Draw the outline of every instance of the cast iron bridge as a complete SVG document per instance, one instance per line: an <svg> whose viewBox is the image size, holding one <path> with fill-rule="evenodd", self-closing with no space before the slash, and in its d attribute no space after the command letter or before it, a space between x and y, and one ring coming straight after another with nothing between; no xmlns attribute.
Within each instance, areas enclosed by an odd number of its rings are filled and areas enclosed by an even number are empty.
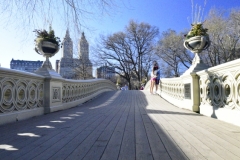
<svg viewBox="0 0 240 160"><path fill-rule="evenodd" d="M111 160L119 159L126 160L130 160L141 159L146 160L151 159L162 160L173 159L179 160L190 159L210 159L214 160L227 159L240 159L240 127L236 126L189 111L178 108L172 105L156 95L150 95L148 91L111 91L102 94L88 102L70 109L56 112L22 121L17 122L0 126L0 159L7 160L11 160L15 159L26 160L32 159L37 160L43 160L47 159L56 160L66 159L73 160L78 160L82 159L91 160L96 160L100 159Z"/></svg>

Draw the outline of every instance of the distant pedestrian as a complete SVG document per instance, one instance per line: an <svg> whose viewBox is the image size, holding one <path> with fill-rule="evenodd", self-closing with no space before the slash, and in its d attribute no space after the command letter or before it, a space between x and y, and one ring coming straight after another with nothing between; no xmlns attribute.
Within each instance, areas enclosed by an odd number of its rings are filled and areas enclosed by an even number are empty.
<svg viewBox="0 0 240 160"><path fill-rule="evenodd" d="M124 91L129 89L128 88L128 87L125 83L125 86L120 89Z"/></svg>
<svg viewBox="0 0 240 160"><path fill-rule="evenodd" d="M128 90L128 87L125 83L125 90Z"/></svg>
<svg viewBox="0 0 240 160"><path fill-rule="evenodd" d="M150 93L153 94L153 89L156 82L155 83L156 79L157 75L156 76L158 68L158 63L155 61L154 60L152 69L151 74L151 81L150 79L151 83L150 88Z"/></svg>

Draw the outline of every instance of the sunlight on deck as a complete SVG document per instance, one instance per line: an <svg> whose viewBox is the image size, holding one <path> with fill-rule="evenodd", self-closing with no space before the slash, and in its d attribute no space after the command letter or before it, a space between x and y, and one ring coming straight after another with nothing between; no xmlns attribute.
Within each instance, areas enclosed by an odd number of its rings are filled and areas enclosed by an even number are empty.
<svg viewBox="0 0 240 160"><path fill-rule="evenodd" d="M44 126L35 126L38 128L54 128L56 127L50 126L46 126L48 125Z"/></svg>
<svg viewBox="0 0 240 160"><path fill-rule="evenodd" d="M22 136L35 137L42 137L33 133L19 133L16 135Z"/></svg>
<svg viewBox="0 0 240 160"><path fill-rule="evenodd" d="M55 121L51 121L49 122L56 123L63 123L67 121L63 121L57 120Z"/></svg>
<svg viewBox="0 0 240 160"><path fill-rule="evenodd" d="M75 118L69 117L60 117L60 119L73 119Z"/></svg>
<svg viewBox="0 0 240 160"><path fill-rule="evenodd" d="M67 116L80 116L82 115L74 114L70 114Z"/></svg>
<svg viewBox="0 0 240 160"><path fill-rule="evenodd" d="M11 145L4 144L0 144L0 149L1 149L9 151L14 151L19 149L15 148Z"/></svg>

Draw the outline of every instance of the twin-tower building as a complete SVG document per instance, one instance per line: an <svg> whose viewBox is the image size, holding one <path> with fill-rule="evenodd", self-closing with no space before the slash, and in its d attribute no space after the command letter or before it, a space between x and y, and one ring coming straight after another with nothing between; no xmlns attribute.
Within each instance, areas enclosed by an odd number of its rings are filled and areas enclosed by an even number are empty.
<svg viewBox="0 0 240 160"><path fill-rule="evenodd" d="M78 58L73 58L73 43L70 37L68 29L62 43L62 57L61 59L56 61L56 72L60 74L63 78L72 79L89 79L93 78L92 73L92 64L90 60L89 59L89 46L88 42L85 37L84 32L82 34L78 44Z"/></svg>

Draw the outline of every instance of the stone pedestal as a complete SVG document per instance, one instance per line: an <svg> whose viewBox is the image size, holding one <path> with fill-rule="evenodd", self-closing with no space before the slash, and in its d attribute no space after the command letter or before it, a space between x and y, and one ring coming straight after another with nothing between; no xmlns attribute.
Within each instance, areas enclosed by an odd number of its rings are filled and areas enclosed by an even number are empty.
<svg viewBox="0 0 240 160"><path fill-rule="evenodd" d="M192 64L189 69L184 72L183 75L189 75L191 73L195 73L199 71L204 70L210 68L205 64L203 63L198 54L199 53L195 53L195 56L192 62Z"/></svg>

